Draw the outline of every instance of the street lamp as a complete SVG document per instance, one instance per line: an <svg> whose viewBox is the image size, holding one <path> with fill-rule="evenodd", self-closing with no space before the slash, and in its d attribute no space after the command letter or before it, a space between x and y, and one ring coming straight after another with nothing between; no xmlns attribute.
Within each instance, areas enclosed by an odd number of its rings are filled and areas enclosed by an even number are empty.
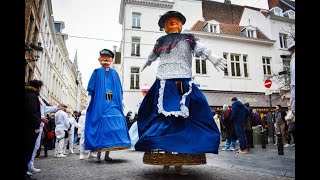
<svg viewBox="0 0 320 180"><path fill-rule="evenodd" d="M38 45L36 45L32 43L31 43L28 45L26 45L25 50L26 52L27 50L33 59L30 61L36 61L38 60L40 56L39 57L39 52L42 52L43 51L43 47L42 49L41 44L43 43L39 42L38 41ZM36 50L35 51L36 54L34 56L33 52L35 52L32 50Z"/></svg>

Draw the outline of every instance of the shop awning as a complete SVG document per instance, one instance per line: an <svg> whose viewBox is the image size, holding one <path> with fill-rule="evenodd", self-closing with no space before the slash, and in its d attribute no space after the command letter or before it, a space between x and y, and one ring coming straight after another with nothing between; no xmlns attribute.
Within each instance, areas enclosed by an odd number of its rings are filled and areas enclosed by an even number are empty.
<svg viewBox="0 0 320 180"><path fill-rule="evenodd" d="M223 104L227 104L227 105L231 106L231 100L233 97L237 97L239 101L243 103L247 102L249 103L251 107L261 107L266 108L270 107L270 102L269 95L265 95L265 93L261 93L243 92L235 92L215 91L202 91L206 97L209 104L209 106L223 106ZM274 107L279 104L283 107L287 107L287 105L285 101L281 99L281 95L278 93L274 93L271 95L271 99L272 107Z"/></svg>

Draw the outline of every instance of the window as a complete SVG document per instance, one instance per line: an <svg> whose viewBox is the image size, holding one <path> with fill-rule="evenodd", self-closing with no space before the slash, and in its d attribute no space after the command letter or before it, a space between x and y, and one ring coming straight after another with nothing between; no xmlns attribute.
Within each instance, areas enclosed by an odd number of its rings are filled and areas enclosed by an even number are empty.
<svg viewBox="0 0 320 180"><path fill-rule="evenodd" d="M243 67L244 77L248 77L248 70L247 57L246 55L243 55Z"/></svg>
<svg viewBox="0 0 320 180"><path fill-rule="evenodd" d="M285 17L287 17L291 19L295 19L295 12L293 10L289 10L283 13L284 18Z"/></svg>
<svg viewBox="0 0 320 180"><path fill-rule="evenodd" d="M270 9L270 13L275 15L278 16L282 16L282 9L278 7L273 7L275 8Z"/></svg>
<svg viewBox="0 0 320 180"><path fill-rule="evenodd" d="M230 73L231 75L231 77L240 77L249 78L248 67L247 55L235 54L230 54L230 57L228 53L224 53L223 56L227 61L227 69L226 67L224 70L224 76L229 76ZM230 64L228 63L229 60L227 59L230 59ZM229 69L228 67L230 65L230 67Z"/></svg>
<svg viewBox="0 0 320 180"><path fill-rule="evenodd" d="M136 37L132 37L132 43L131 56L140 56L140 38Z"/></svg>
<svg viewBox="0 0 320 180"><path fill-rule="evenodd" d="M249 37L254 38L256 37L256 33L255 30L251 29L245 28L241 30L241 35L245 37Z"/></svg>
<svg viewBox="0 0 320 180"><path fill-rule="evenodd" d="M196 74L207 74L206 67L206 60L205 60L198 56L195 57L196 63Z"/></svg>
<svg viewBox="0 0 320 180"><path fill-rule="evenodd" d="M264 74L265 75L271 75L271 58L267 57L262 57L263 68Z"/></svg>
<svg viewBox="0 0 320 180"><path fill-rule="evenodd" d="M240 77L241 76L240 69L240 56L238 55L232 54L230 55L231 63L231 72L232 76Z"/></svg>
<svg viewBox="0 0 320 180"><path fill-rule="evenodd" d="M280 33L279 36L280 48L285 48L286 50L287 46L287 34Z"/></svg>
<svg viewBox="0 0 320 180"><path fill-rule="evenodd" d="M227 62L226 68L224 70L224 76L228 76L228 64ZM228 59L227 56L229 54L225 53L223 54L223 58L225 58L227 60Z"/></svg>
<svg viewBox="0 0 320 180"><path fill-rule="evenodd" d="M285 58L281 59L283 60L283 70L289 72L290 72L290 58Z"/></svg>
<svg viewBox="0 0 320 180"><path fill-rule="evenodd" d="M133 12L132 15L132 28L141 29L140 25L141 13Z"/></svg>
<svg viewBox="0 0 320 180"><path fill-rule="evenodd" d="M217 24L207 23L204 27L204 28L207 32L218 33L219 33L219 24Z"/></svg>
<svg viewBox="0 0 320 180"><path fill-rule="evenodd" d="M140 89L139 84L139 76L140 68L138 67L131 67L130 84L130 89Z"/></svg>
<svg viewBox="0 0 320 180"><path fill-rule="evenodd" d="M254 37L253 32L253 30L247 30L247 37Z"/></svg>

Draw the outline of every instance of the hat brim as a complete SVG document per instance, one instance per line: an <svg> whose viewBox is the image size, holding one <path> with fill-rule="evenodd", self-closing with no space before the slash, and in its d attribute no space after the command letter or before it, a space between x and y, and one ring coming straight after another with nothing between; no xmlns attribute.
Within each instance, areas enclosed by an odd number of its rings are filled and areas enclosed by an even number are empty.
<svg viewBox="0 0 320 180"><path fill-rule="evenodd" d="M112 51L104 49L104 51L103 49L100 53L100 56L107 55L108 55L112 58L114 58L114 53Z"/></svg>
<svg viewBox="0 0 320 180"><path fill-rule="evenodd" d="M186 18L180 13L173 13L171 14L166 14L162 16L161 17L158 22L158 24L160 28L164 28L165 23L166 19L170 18L171 17L176 17L180 19L183 26L185 24L186 20Z"/></svg>

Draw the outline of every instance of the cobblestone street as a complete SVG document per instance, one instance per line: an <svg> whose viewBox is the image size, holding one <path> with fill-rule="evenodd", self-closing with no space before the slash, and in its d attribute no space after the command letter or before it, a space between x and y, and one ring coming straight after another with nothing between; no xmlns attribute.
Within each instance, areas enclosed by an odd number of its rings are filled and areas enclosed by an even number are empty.
<svg viewBox="0 0 320 180"><path fill-rule="evenodd" d="M257 145L246 156L229 151L225 152L220 150L218 155L212 154L206 154L207 160L207 164L203 165L187 166L183 166L188 175L178 175L173 173L173 167L170 168L169 174L165 175L162 171L162 166L145 164L142 162L143 156L143 152L131 150L111 151L110 156L114 160L110 162L100 161L94 158L79 160L78 146L74 146L76 154L70 154L65 158L57 158L53 157L53 150L49 150L49 156L40 158L35 161L35 167L40 168L42 172L32 175L39 180L71 180L88 179L92 180L105 179L172 179L233 179L242 180L259 179L268 180L294 179L295 175L295 147L284 148L284 155L278 155L276 146L272 144L268 144L266 149L262 149L261 145ZM103 160L104 154L101 155Z"/></svg>

